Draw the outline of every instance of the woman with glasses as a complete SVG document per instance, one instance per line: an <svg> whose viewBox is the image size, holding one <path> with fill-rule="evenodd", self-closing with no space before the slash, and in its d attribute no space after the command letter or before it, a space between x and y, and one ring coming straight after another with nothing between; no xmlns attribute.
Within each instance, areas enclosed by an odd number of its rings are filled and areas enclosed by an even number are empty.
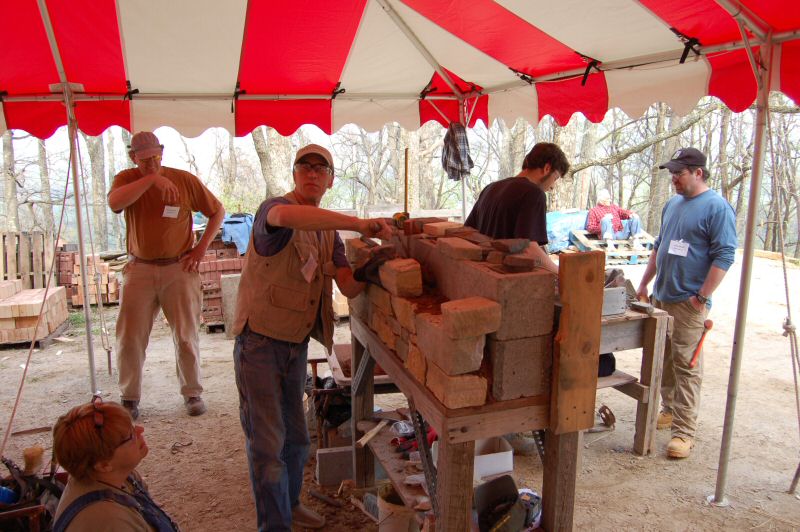
<svg viewBox="0 0 800 532"><path fill-rule="evenodd" d="M56 511L54 531L84 532L109 531L175 531L179 528L171 519L151 498L141 478L135 469L149 450L143 435L143 427L134 425L128 411L118 403L103 403L100 397L95 396L91 402L75 407L59 418L53 430L55 460L71 475Z"/></svg>

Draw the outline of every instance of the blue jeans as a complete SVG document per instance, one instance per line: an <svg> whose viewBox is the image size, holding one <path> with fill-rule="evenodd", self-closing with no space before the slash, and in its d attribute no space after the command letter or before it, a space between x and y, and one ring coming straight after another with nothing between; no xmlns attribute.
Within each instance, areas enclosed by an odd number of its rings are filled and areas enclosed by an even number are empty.
<svg viewBox="0 0 800 532"><path fill-rule="evenodd" d="M623 227L622 231L617 232L613 230L612 220L608 218L603 218L600 223L601 231L600 236L605 239L605 234L612 233L614 240L623 240L639 234L641 230L640 227L640 219L638 215L635 215L631 218L626 220L622 220Z"/></svg>
<svg viewBox="0 0 800 532"><path fill-rule="evenodd" d="M234 352L234 367L240 402L240 418L245 436L250 477L256 505L258 531L291 531L292 508L298 504L303 478L303 470L308 457L310 443L302 402L306 377L308 339L300 343L291 343L260 335L247 328L236 338Z"/></svg>

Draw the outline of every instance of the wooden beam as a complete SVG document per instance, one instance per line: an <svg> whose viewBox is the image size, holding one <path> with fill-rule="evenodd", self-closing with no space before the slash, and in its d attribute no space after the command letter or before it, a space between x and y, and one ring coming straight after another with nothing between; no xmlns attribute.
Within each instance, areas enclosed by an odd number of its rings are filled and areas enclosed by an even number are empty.
<svg viewBox="0 0 800 532"><path fill-rule="evenodd" d="M5 243L6 269L7 279L10 280L17 279L17 241L19 234L10 232L5 234Z"/></svg>
<svg viewBox="0 0 800 532"><path fill-rule="evenodd" d="M32 243L32 258L33 288L42 288L45 286L46 278L46 268L49 268L49 264L44 267L44 236L42 232L39 231L31 233Z"/></svg>
<svg viewBox="0 0 800 532"><path fill-rule="evenodd" d="M660 389L662 377L664 352L666 341L666 336L672 317L663 312L659 311L646 320L644 328L644 343L640 378L640 382L648 388L646 401L642 401L637 405L636 422L636 431L634 437L634 453L641 455L646 455L654 452L655 446L656 419L658 415L660 402Z"/></svg>
<svg viewBox="0 0 800 532"><path fill-rule="evenodd" d="M372 371L365 373L358 393L353 393L351 397L351 427L354 441L364 435L357 427L359 421L371 418L374 405L374 380ZM368 448L357 448L354 444L353 449L353 470L354 478L357 487L373 486L374 482L374 457ZM364 345L353 335L352 340L352 367L356 368L360 365L362 358L369 355L365 353Z"/></svg>
<svg viewBox="0 0 800 532"><path fill-rule="evenodd" d="M597 386L604 276L604 254L598 251L562 255L559 265L559 282L562 307L558 332L555 339L551 394L550 428L554 434L562 434L591 428L594 424L594 411Z"/></svg>
<svg viewBox="0 0 800 532"><path fill-rule="evenodd" d="M31 248L30 233L19 233L19 258L18 267L19 275L23 282L23 286L25 289L29 289L33 288L32 276L31 253Z"/></svg>
<svg viewBox="0 0 800 532"><path fill-rule="evenodd" d="M545 447L543 481L542 508L542 527L549 532L572 530L578 458L580 454L580 433L574 432L559 435L548 429L545 438Z"/></svg>
<svg viewBox="0 0 800 532"><path fill-rule="evenodd" d="M472 496L465 496L465 491L472 492L475 441L471 441L455 444L440 440L438 444L437 471L437 495L440 514L436 516L436 531L459 532L471 529Z"/></svg>

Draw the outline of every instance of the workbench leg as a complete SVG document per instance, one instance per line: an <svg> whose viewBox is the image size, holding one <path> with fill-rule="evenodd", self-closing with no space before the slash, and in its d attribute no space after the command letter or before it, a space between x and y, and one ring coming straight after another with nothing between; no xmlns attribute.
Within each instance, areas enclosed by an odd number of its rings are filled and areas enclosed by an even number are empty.
<svg viewBox="0 0 800 532"><path fill-rule="evenodd" d="M374 486L374 457L368 447L357 449L355 443L364 433L357 428L358 421L372 419L374 403L374 376L372 370L364 375L360 392L356 393L354 389L351 398L351 430L353 437L353 475L357 487ZM352 335L352 354L351 373L354 374L359 365L362 358L365 354L365 347Z"/></svg>
<svg viewBox="0 0 800 532"><path fill-rule="evenodd" d="M664 352L667 329L670 317L665 315L650 317L645 320L643 335L643 352L640 376L640 383L648 387L646 402L640 401L637 406L633 452L639 455L646 455L655 452L655 435L657 428L657 420L660 404L660 389L662 376Z"/></svg>
<svg viewBox="0 0 800 532"><path fill-rule="evenodd" d="M545 448L542 502L542 527L549 532L572 530L578 458L580 451L580 432L573 432L557 435L552 431L548 430L545 439Z"/></svg>
<svg viewBox="0 0 800 532"><path fill-rule="evenodd" d="M454 444L446 443L441 438L438 442L437 475L437 496L440 515L436 516L436 532L462 532L471 529L472 505L473 493L474 441Z"/></svg>

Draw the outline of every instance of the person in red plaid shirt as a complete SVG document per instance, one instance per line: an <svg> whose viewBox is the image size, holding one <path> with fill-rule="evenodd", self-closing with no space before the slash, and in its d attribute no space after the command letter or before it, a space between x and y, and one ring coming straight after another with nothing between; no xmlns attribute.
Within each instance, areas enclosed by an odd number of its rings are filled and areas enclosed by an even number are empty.
<svg viewBox="0 0 800 532"><path fill-rule="evenodd" d="M587 232L596 235L600 238L608 240L623 240L640 236L641 229L639 216L632 211L623 209L611 202L611 196L608 190L603 189L598 192L597 205L589 211L586 226ZM628 224L623 224L622 220L628 220Z"/></svg>

